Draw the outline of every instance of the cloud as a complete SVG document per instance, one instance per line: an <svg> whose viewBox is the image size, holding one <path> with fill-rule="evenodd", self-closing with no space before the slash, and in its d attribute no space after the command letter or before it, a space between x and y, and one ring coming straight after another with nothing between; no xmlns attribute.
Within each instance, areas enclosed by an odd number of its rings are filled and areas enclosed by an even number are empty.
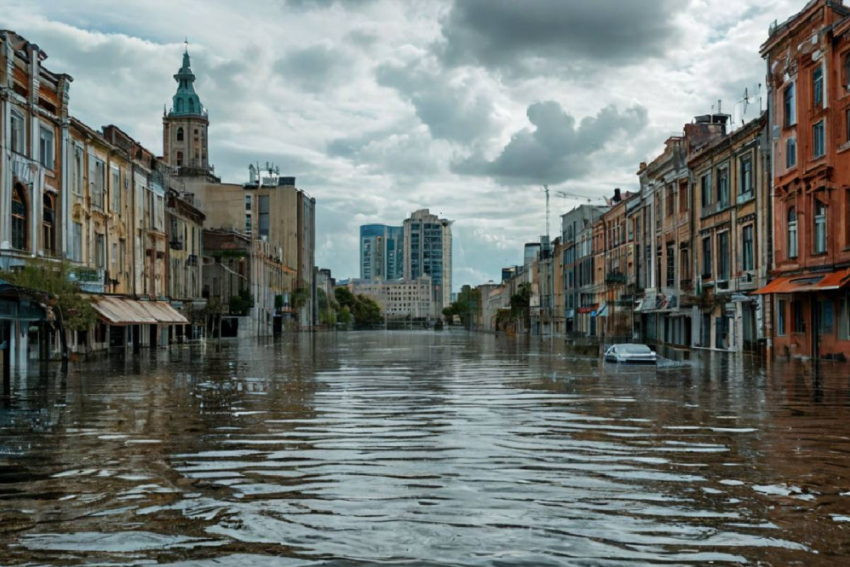
<svg viewBox="0 0 850 567"><path fill-rule="evenodd" d="M454 76L430 62L417 61L404 65L385 64L378 67L376 74L378 83L383 86L395 89L401 97L413 105L417 116L429 129L434 138L469 144L482 137L490 134L495 128L493 102L478 86L471 76L458 74Z"/></svg>
<svg viewBox="0 0 850 567"><path fill-rule="evenodd" d="M455 221L455 287L498 278L500 266L522 262L522 243L538 239L545 229L545 200L538 184L561 181L564 192L592 196L635 187L638 162L655 158L667 138L722 99L724 109L741 121L743 88L753 97L749 112L758 112L758 84L764 80L764 65L757 51L774 19L783 21L801 8L801 0L485 0L252 0L250 9L229 0L195 1L200 10L169 0L124 0L105 12L102 0L1 0L0 28L14 29L49 53L48 69L73 75L71 113L93 127L114 122L154 151L161 149L162 108L171 101L186 34L199 96L210 113L210 157L224 181L245 182L247 163L273 161L317 199L317 262L341 277L357 275L357 226L367 222L398 223L413 210L428 207ZM552 223L575 202L552 199Z"/></svg>
<svg viewBox="0 0 850 567"><path fill-rule="evenodd" d="M325 44L318 44L291 51L277 61L274 68L282 80L296 85L305 91L318 92L323 91L339 83L344 79L351 64L347 57L339 50Z"/></svg>
<svg viewBox="0 0 850 567"><path fill-rule="evenodd" d="M688 2L681 0L595 0L591 1L513 0L456 0L442 24L443 41L439 47L445 62L450 65L475 65L521 73L535 68L534 62L544 61L543 67L551 71L554 66L571 66L581 62L612 64L634 63L646 58L662 56L680 35L674 21L676 13L687 7Z"/></svg>
<svg viewBox="0 0 850 567"><path fill-rule="evenodd" d="M592 171L592 164L589 159L620 133L637 134L647 125L647 110L639 105L621 112L612 106L604 108L595 116L585 118L579 123L555 101L545 101L528 106L527 117L535 129L524 129L516 133L495 159L490 162L478 154L452 166L453 171L459 174L486 176L491 177L502 185L555 184L583 177Z"/></svg>

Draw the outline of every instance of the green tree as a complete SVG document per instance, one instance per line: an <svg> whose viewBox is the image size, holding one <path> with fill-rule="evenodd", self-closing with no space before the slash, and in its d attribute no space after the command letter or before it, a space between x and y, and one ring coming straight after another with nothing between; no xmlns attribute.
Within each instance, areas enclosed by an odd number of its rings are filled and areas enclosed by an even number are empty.
<svg viewBox="0 0 850 567"><path fill-rule="evenodd" d="M37 299L48 308L53 317L62 342L63 358L68 359L67 337L64 329L77 330L87 330L97 321L97 314L88 298L81 291L77 282L79 269L74 268L67 262L58 263L41 260L34 260L27 263L22 270L3 273L3 279L14 285L29 291Z"/></svg>
<svg viewBox="0 0 850 567"><path fill-rule="evenodd" d="M383 318L380 307L377 302L363 295L357 295L354 306L353 314L357 324L363 326L372 326L382 324Z"/></svg>
<svg viewBox="0 0 850 567"><path fill-rule="evenodd" d="M356 301L355 297L352 293L347 287L337 287L334 291L335 298L340 307L348 307L351 311Z"/></svg>
<svg viewBox="0 0 850 567"><path fill-rule="evenodd" d="M526 331L530 330L530 301L532 293L532 289L531 284L526 282L520 285L517 293L510 297L511 315L514 320L523 319Z"/></svg>
<svg viewBox="0 0 850 567"><path fill-rule="evenodd" d="M338 317L338 321L346 326L350 325L352 321L352 317L350 309L348 306L345 306L340 309Z"/></svg>
<svg viewBox="0 0 850 567"><path fill-rule="evenodd" d="M254 307L254 298L248 289L244 289L236 296L232 296L229 303L229 309L231 314L243 316L248 315L250 309Z"/></svg>
<svg viewBox="0 0 850 567"><path fill-rule="evenodd" d="M455 315L459 316L463 325L470 329L480 305L480 290L467 285L464 285L458 295L458 299L448 307L443 309L443 314L447 320L451 321Z"/></svg>

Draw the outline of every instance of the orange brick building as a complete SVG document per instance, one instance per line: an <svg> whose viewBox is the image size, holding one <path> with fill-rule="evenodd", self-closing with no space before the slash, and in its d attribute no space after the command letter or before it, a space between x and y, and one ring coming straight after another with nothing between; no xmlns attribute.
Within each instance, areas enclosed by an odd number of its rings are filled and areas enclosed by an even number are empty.
<svg viewBox="0 0 850 567"><path fill-rule="evenodd" d="M850 281L850 9L837 2L815 0L786 22L773 28L760 52L767 62L769 95L772 108L770 130L773 143L774 187L773 205L774 223L774 267L772 282L758 292L769 297L769 305L773 311L770 347L775 354L799 357L837 358L850 357L850 314L848 310L848 285Z"/></svg>

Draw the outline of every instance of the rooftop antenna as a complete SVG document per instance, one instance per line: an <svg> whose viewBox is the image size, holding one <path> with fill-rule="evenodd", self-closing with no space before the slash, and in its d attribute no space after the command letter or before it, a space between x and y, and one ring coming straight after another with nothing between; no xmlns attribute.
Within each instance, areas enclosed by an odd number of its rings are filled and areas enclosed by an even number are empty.
<svg viewBox="0 0 850 567"><path fill-rule="evenodd" d="M550 234L550 191L548 185L543 185L543 189L545 194L546 202L546 238L548 242Z"/></svg>

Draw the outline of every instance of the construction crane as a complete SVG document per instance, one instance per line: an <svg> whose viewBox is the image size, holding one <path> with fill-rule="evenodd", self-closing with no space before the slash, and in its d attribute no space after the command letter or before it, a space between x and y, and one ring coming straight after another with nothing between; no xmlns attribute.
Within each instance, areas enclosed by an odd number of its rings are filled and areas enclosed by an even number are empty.
<svg viewBox="0 0 850 567"><path fill-rule="evenodd" d="M586 200L588 204L596 200L603 200L603 197L592 197L570 193L562 191L556 191L555 196L566 199ZM550 190L548 186L544 184L542 187L546 198L546 208L545 212L546 216L546 231L545 235L548 241L550 234Z"/></svg>

